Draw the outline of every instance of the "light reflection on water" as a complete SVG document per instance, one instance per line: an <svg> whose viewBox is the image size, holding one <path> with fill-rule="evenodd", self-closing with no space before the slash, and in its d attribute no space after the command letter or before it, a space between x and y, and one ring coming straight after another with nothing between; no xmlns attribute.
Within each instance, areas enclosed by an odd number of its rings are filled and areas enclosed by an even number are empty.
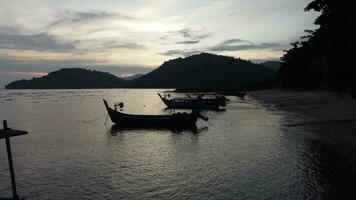
<svg viewBox="0 0 356 200"><path fill-rule="evenodd" d="M233 97L225 112L203 112L210 118L208 122L198 121L196 130L134 129L119 129L106 119L107 115L101 99L106 98L111 104L118 101L125 101L125 112L155 114L169 112L157 96L157 90L21 90L0 91L0 120L6 119L11 127L30 131L29 135L12 139L16 175L20 194L27 199L117 199L121 198L134 199L305 199L332 198L334 194L346 188L339 186L340 182L332 172L336 170L342 171L348 169L344 164L324 148L311 133L300 129L282 127L288 117L282 112L268 110L252 99L242 100ZM5 145L0 145L0 196L10 196L10 186L5 149Z"/></svg>

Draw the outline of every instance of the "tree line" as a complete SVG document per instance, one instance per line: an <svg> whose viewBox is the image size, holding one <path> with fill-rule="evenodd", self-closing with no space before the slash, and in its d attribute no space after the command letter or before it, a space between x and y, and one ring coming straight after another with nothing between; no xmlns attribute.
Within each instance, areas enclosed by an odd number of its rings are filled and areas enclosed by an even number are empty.
<svg viewBox="0 0 356 200"><path fill-rule="evenodd" d="M305 9L305 11L315 11L320 12L320 16L313 22L319 27L315 30L306 30L306 35L296 42L291 44L292 48L286 50L284 55L281 59L282 65L278 72L277 77L278 82L283 86L290 88L299 90L322 89L328 89L340 94L349 93L356 99L356 84L355 55L355 47L356 43L355 30L356 0L313 0Z"/></svg>

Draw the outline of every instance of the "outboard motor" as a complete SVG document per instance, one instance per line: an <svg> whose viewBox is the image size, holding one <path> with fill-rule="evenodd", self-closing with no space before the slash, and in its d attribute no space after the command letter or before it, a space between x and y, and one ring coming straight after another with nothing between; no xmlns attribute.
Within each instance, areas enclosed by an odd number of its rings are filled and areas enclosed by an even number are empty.
<svg viewBox="0 0 356 200"><path fill-rule="evenodd" d="M193 110L192 113L194 114L199 118L205 121L208 121L209 119L209 118L202 115L201 115L199 111L195 110Z"/></svg>
<svg viewBox="0 0 356 200"><path fill-rule="evenodd" d="M118 102L120 103L115 103L114 106L116 111L117 109L118 106L120 110L122 110L124 106L124 103L122 102Z"/></svg>
<svg viewBox="0 0 356 200"><path fill-rule="evenodd" d="M197 113L198 117L205 121L208 121L209 119L209 118L204 116L199 113Z"/></svg>

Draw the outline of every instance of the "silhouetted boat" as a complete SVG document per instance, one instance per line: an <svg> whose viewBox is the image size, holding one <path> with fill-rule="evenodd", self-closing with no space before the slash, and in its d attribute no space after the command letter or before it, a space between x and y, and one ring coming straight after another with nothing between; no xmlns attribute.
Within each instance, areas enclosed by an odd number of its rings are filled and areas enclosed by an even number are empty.
<svg viewBox="0 0 356 200"><path fill-rule="evenodd" d="M220 110L220 106L224 106L226 105L226 101L222 99L218 98L210 99L204 99L200 97L196 98L175 98L169 99L165 97L164 96L163 98L161 94L158 94L161 99L167 107L167 108L176 109L199 109L216 110Z"/></svg>
<svg viewBox="0 0 356 200"><path fill-rule="evenodd" d="M208 120L207 118L201 115L197 111L193 111L190 113L175 113L167 115L142 115L126 114L113 109L109 107L107 101L103 99L106 109L109 115L112 122L124 126L138 127L141 126L156 127L163 126L195 126L197 119L200 118L204 120Z"/></svg>
<svg viewBox="0 0 356 200"><path fill-rule="evenodd" d="M244 98L246 94L246 92L238 91L221 91L217 93L221 95L236 96L242 98Z"/></svg>

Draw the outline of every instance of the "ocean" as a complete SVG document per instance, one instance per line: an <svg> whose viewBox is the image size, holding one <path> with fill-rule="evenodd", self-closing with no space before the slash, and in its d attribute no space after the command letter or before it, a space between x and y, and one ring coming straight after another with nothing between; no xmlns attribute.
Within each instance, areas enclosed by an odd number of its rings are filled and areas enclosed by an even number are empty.
<svg viewBox="0 0 356 200"><path fill-rule="evenodd" d="M209 117L209 121L197 120L197 130L144 129L124 129L113 126L107 115L102 99L107 99L110 105L120 101L124 102L124 113L149 114L169 113L174 111L166 109L156 93L162 90L116 89L90 89L86 90L0 90L0 120L7 120L9 127L29 131L28 135L11 138L18 193L26 199L147 199L322 199L333 198L339 191L340 183L329 174L336 170L344 170L337 157L327 151L316 135L307 129L285 126L292 116L287 113L264 107L261 103L248 96L244 99L231 96L225 111L203 111L203 115ZM11 197L11 187L6 150L4 141L0 141L0 197Z"/></svg>

